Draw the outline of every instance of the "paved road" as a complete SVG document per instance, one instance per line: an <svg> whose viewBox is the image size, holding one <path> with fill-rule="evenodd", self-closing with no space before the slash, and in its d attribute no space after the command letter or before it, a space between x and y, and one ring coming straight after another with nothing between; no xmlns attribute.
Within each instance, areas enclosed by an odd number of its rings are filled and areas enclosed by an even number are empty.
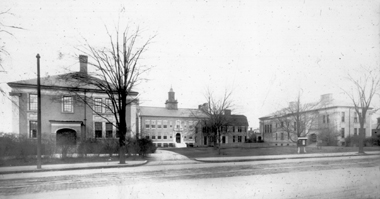
<svg viewBox="0 0 380 199"><path fill-rule="evenodd" d="M298 198L380 198L380 156L368 156L366 157L351 157L292 160L279 160L256 162L222 163L200 164L196 162L188 161L184 164L176 165L149 164L141 167L91 170L50 172L23 174L0 175L0 198L124 198L177 198Z"/></svg>

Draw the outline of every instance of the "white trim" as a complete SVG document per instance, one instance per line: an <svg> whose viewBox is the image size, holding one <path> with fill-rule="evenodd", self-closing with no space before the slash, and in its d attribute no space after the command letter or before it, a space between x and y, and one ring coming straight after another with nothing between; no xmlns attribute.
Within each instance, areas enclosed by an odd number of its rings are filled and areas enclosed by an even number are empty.
<svg viewBox="0 0 380 199"><path fill-rule="evenodd" d="M71 127L75 126L76 127L80 127L81 125L82 124L72 123L51 123L51 126L66 126L64 127L69 126L70 127L71 125Z"/></svg>
<svg viewBox="0 0 380 199"><path fill-rule="evenodd" d="M19 134L20 130L20 115L19 96L11 96L12 106L12 129L13 133L18 134Z"/></svg>

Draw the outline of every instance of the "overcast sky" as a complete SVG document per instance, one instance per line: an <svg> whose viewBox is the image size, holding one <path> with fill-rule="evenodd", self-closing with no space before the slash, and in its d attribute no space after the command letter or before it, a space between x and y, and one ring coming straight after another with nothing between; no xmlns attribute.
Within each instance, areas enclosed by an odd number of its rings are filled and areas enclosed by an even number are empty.
<svg viewBox="0 0 380 199"><path fill-rule="evenodd" d="M80 1L47 1L1 0L0 5L1 11L9 9L12 14L1 16L1 22L8 25L20 26L25 30L12 30L14 37L1 33L1 41L10 55L2 55L4 67L8 73L0 73L1 87L9 92L6 82L36 77L36 53L41 54L41 74L51 75L80 70L77 56L80 52L75 49L86 39L95 46L108 46L105 25L112 31L120 19L120 26L140 27L142 40L156 36L143 57L142 63L154 67L147 76L150 80L135 89L140 93L141 106L164 106L171 85L181 108L195 108L206 101L204 95L207 88L219 95L226 89L233 90L234 109L233 113L247 115L250 126L255 128L259 126L258 118L267 115L294 100L298 92L302 89L304 101L314 101L319 99L322 94L331 93L335 96L342 96L342 89L348 85L346 79L347 73L358 73L362 67L379 67L380 1L339 0L335 1L314 0L238 1L164 1L106 1L102 0ZM11 115L10 102L1 97L1 123L0 131L11 131Z"/></svg>

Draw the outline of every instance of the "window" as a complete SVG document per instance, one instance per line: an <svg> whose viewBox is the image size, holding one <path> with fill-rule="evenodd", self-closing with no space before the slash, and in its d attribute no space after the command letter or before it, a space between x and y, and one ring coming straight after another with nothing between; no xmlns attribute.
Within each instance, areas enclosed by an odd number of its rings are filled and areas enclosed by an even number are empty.
<svg viewBox="0 0 380 199"><path fill-rule="evenodd" d="M345 138L345 128L341 128L341 137L344 138Z"/></svg>
<svg viewBox="0 0 380 199"><path fill-rule="evenodd" d="M37 138L37 121L29 121L29 127L30 131L29 129L30 135L29 133L29 138Z"/></svg>
<svg viewBox="0 0 380 199"><path fill-rule="evenodd" d="M176 128L179 129L180 127L180 121L178 119L176 122Z"/></svg>
<svg viewBox="0 0 380 199"><path fill-rule="evenodd" d="M106 138L112 138L113 137L112 134L113 124L111 123L106 123Z"/></svg>
<svg viewBox="0 0 380 199"><path fill-rule="evenodd" d="M167 128L167 120L163 120L163 128Z"/></svg>
<svg viewBox="0 0 380 199"><path fill-rule="evenodd" d="M242 136L238 136L238 142L242 142Z"/></svg>
<svg viewBox="0 0 380 199"><path fill-rule="evenodd" d="M156 122L157 121L153 120L151 122L151 128L154 129L156 128Z"/></svg>
<svg viewBox="0 0 380 199"><path fill-rule="evenodd" d="M185 121L183 122L184 126L183 124L184 128L187 128L187 122Z"/></svg>
<svg viewBox="0 0 380 199"><path fill-rule="evenodd" d="M326 123L326 118L325 120L326 116L324 114L323 117L323 123Z"/></svg>
<svg viewBox="0 0 380 199"><path fill-rule="evenodd" d="M242 132L242 127L240 126L238 126L238 132Z"/></svg>
<svg viewBox="0 0 380 199"><path fill-rule="evenodd" d="M235 141L235 136L233 136L233 144Z"/></svg>
<svg viewBox="0 0 380 199"><path fill-rule="evenodd" d="M169 125L171 129L173 127L172 122L173 121L169 121Z"/></svg>
<svg viewBox="0 0 380 199"><path fill-rule="evenodd" d="M165 135L164 134L163 139L167 139L167 136Z"/></svg>
<svg viewBox="0 0 380 199"><path fill-rule="evenodd" d="M145 128L148 129L150 128L150 120L145 120Z"/></svg>
<svg viewBox="0 0 380 199"><path fill-rule="evenodd" d="M159 138L157 139L161 139L161 135L156 136Z"/></svg>
<svg viewBox="0 0 380 199"><path fill-rule="evenodd" d="M67 112L71 113L74 112L73 107L73 97L71 96L63 96L63 112Z"/></svg>
<svg viewBox="0 0 380 199"><path fill-rule="evenodd" d="M354 123L358 123L358 115L359 114L355 113L354 118Z"/></svg>
<svg viewBox="0 0 380 199"><path fill-rule="evenodd" d="M154 135L152 135L152 139L156 139L156 136Z"/></svg>
<svg viewBox="0 0 380 199"><path fill-rule="evenodd" d="M37 95L35 94L30 94L29 97L29 110L37 110L38 106L37 99Z"/></svg>
<svg viewBox="0 0 380 199"><path fill-rule="evenodd" d="M272 124L270 124L269 128L270 126L270 133L272 133Z"/></svg>
<svg viewBox="0 0 380 199"><path fill-rule="evenodd" d="M113 108L111 100L108 98L106 98L105 101L105 111L106 113L110 113L113 111L111 111Z"/></svg>
<svg viewBox="0 0 380 199"><path fill-rule="evenodd" d="M235 126L232 126L232 132L235 132Z"/></svg>
<svg viewBox="0 0 380 199"><path fill-rule="evenodd" d="M193 139L193 137L191 136L189 136L189 139Z"/></svg>
<svg viewBox="0 0 380 199"><path fill-rule="evenodd" d="M189 121L189 129L191 129L195 126L193 126L193 121Z"/></svg>
<svg viewBox="0 0 380 199"><path fill-rule="evenodd" d="M161 128L162 126L161 127L162 121L161 120L157 120L157 128Z"/></svg>
<svg viewBox="0 0 380 199"><path fill-rule="evenodd" d="M95 138L101 138L102 136L102 122L95 122Z"/></svg>
<svg viewBox="0 0 380 199"><path fill-rule="evenodd" d="M281 122L281 127L284 127L284 122Z"/></svg>
<svg viewBox="0 0 380 199"><path fill-rule="evenodd" d="M342 114L341 117L341 122L345 122L345 112L340 113Z"/></svg>
<svg viewBox="0 0 380 199"><path fill-rule="evenodd" d="M327 115L327 123L329 123L329 115Z"/></svg>
<svg viewBox="0 0 380 199"><path fill-rule="evenodd" d="M358 135L358 129L356 128L354 128L354 135Z"/></svg>
<svg viewBox="0 0 380 199"><path fill-rule="evenodd" d="M102 112L102 99L100 98L95 98L94 101L94 111L100 113Z"/></svg>
<svg viewBox="0 0 380 199"><path fill-rule="evenodd" d="M275 137L276 141L278 139L277 132L276 134L276 139Z"/></svg>
<svg viewBox="0 0 380 199"><path fill-rule="evenodd" d="M294 122L294 131L298 130L297 129L297 124L298 123Z"/></svg>
<svg viewBox="0 0 380 199"><path fill-rule="evenodd" d="M284 140L284 133L281 133L281 140Z"/></svg>
<svg viewBox="0 0 380 199"><path fill-rule="evenodd" d="M145 136L146 139L149 139L149 136Z"/></svg>

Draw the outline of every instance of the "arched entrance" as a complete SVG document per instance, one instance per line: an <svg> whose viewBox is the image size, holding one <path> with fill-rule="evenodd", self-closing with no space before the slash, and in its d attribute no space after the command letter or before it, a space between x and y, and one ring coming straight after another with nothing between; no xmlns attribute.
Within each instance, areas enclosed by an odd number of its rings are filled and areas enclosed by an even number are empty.
<svg viewBox="0 0 380 199"><path fill-rule="evenodd" d="M76 138L77 140L76 131L74 130L65 128L57 131L56 136L56 144L59 145L76 145Z"/></svg>
<svg viewBox="0 0 380 199"><path fill-rule="evenodd" d="M176 136L176 143L181 143L181 137L180 133L177 133Z"/></svg>

